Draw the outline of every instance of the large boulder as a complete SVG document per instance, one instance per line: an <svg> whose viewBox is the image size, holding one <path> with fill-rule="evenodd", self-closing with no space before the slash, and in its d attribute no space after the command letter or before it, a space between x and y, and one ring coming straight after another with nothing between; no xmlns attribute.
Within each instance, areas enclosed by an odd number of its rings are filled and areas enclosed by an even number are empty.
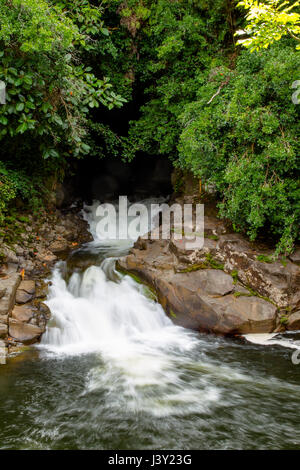
<svg viewBox="0 0 300 470"><path fill-rule="evenodd" d="M181 326L199 331L205 331L224 334L265 333L275 331L278 307L266 299L256 296L237 281L236 273L232 276L220 269L213 269L213 267L221 268L221 264L215 263L211 258L210 247L216 255L217 240L207 239L202 254L201 250L193 254L186 251L179 241L166 242L140 239L127 257L120 258L117 265L119 269L125 273L131 273L139 277L141 281L155 289L159 301L173 322ZM256 257L247 244L243 247L255 262ZM192 263L196 257L198 264Z"/></svg>
<svg viewBox="0 0 300 470"><path fill-rule="evenodd" d="M35 325L30 324L26 323L20 322L14 319L9 319L9 335L15 340L24 344L32 344L38 342L41 336L45 330Z"/></svg>
<svg viewBox="0 0 300 470"><path fill-rule="evenodd" d="M216 278L215 289L209 284L205 283L201 284L201 272L189 273L187 279L185 280L175 275L168 280L160 278L156 280L155 284L159 299L161 303L174 322L174 323L187 328L203 331L225 334L264 333L268 333L273 331L276 325L276 318L277 308L269 302L260 298L251 296L244 296L236 297L230 294L224 295L217 295L216 292L221 292L224 285L224 281L217 270L211 270L211 279L215 274ZM224 289L224 293L228 292L229 286L229 282L227 289Z"/></svg>

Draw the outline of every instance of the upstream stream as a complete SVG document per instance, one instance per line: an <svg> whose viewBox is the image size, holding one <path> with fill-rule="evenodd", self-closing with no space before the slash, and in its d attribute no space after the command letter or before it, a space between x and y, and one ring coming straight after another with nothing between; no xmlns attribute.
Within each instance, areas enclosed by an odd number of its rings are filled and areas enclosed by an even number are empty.
<svg viewBox="0 0 300 470"><path fill-rule="evenodd" d="M47 302L53 314L41 344L9 360L7 365L0 370L0 448L29 449L277 449L285 448L294 449L300 448L300 365L292 365L291 356L292 350L279 344L261 345L248 342L240 338L228 339L211 335L199 334L175 326L145 288L130 277L122 275L115 270L115 260L129 251L132 241L106 241L96 233L95 205L85 210L94 240L70 256L68 260L57 264L53 273L52 284ZM294 334L295 345L299 338Z"/></svg>

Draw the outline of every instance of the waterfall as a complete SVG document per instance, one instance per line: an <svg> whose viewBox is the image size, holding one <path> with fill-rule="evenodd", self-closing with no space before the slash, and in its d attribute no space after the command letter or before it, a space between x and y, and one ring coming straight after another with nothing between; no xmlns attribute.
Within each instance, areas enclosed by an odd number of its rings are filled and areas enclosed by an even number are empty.
<svg viewBox="0 0 300 470"><path fill-rule="evenodd" d="M50 291L47 303L51 310L52 316L40 346L48 352L60 356L93 353L98 353L102 364L88 372L87 390L110 388L110 393L116 394L115 403L136 409L143 409L158 415L202 410L218 399L218 391L204 382L201 394L194 383L186 390L186 384L179 374L190 350L200 343L196 334L174 325L157 302L147 296L144 287L136 282L129 276L122 275L115 270L116 257L127 252L133 240L102 240L96 232L96 219L95 214L97 203L85 209L85 215L95 240L85 246L83 250L94 254L104 250L107 256L99 265L91 265L83 273L74 271L68 279L64 278L66 263L61 261L54 269Z"/></svg>

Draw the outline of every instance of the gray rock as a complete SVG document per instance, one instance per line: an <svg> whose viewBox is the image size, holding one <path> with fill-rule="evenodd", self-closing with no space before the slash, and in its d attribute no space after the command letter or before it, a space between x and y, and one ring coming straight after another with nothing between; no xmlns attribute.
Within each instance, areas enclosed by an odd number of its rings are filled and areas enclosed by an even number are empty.
<svg viewBox="0 0 300 470"><path fill-rule="evenodd" d="M15 252L8 247L8 246L5 245L1 247L2 254L4 255L5 262L7 263L11 263L18 264L18 258Z"/></svg>
<svg viewBox="0 0 300 470"><path fill-rule="evenodd" d="M212 295L223 296L233 291L234 287L233 278L229 275L220 270L202 269L193 273L189 273L193 281L191 282L197 283L200 290ZM187 278L186 282L189 282Z"/></svg>
<svg viewBox="0 0 300 470"><path fill-rule="evenodd" d="M25 260L20 262L20 267L25 270L25 271L27 274L32 272L33 271L35 267L34 263L30 260Z"/></svg>
<svg viewBox="0 0 300 470"><path fill-rule="evenodd" d="M49 263L49 264L54 262L58 259L57 258L51 251L47 250L44 250L37 253L37 259L43 263Z"/></svg>
<svg viewBox="0 0 300 470"><path fill-rule="evenodd" d="M15 252L17 256L23 256L24 254L24 249L20 246L16 244L14 246Z"/></svg>
<svg viewBox="0 0 300 470"><path fill-rule="evenodd" d="M16 293L16 302L19 304L24 304L28 302L33 299L33 294L30 294L25 291L21 289L18 289Z"/></svg>

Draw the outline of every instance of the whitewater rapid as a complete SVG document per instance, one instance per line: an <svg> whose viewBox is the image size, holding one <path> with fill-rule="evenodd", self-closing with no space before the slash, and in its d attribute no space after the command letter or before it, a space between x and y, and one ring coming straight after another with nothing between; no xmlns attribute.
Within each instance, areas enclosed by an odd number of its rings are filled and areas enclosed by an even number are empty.
<svg viewBox="0 0 300 470"><path fill-rule="evenodd" d="M106 258L98 265L92 265L83 272L74 272L66 279L66 262L60 262L54 270L47 304L53 314L40 346L49 354L54 354L61 358L67 355L79 355L93 353L98 353L102 364L87 372L86 390L109 389L114 403L135 410L143 409L155 415L165 415L173 412L177 413L204 410L212 403L218 400L219 394L216 388L204 380L201 394L198 389L199 383L191 383L188 389L180 372L181 366L193 348L199 345L199 340L196 334L174 325L164 312L161 306L150 296L145 287L137 283L129 276L122 275L114 269L117 256L126 253L133 244L132 240L123 241L102 239L96 229L97 223L96 214L97 202L92 207L86 208L85 216L89 223L94 240L85 246L84 250L91 253L106 252Z"/></svg>
<svg viewBox="0 0 300 470"><path fill-rule="evenodd" d="M65 358L95 354L99 364L85 370L85 389L81 396L92 396L96 393L105 394L110 413L122 413L126 410L136 413L144 412L157 417L179 415L186 416L192 413L210 414L215 413L222 402L222 407L231 406L233 396L229 396L225 390L229 387L234 395L235 387L268 389L270 381L261 376L248 374L244 367L235 367L234 362L230 365L222 363L222 348L219 340L195 333L174 325L147 289L129 276L122 275L114 268L117 258L126 254L133 244L132 240L107 240L97 229L97 203L85 208L84 215L89 224L94 240L80 249L78 254L92 256L93 262L85 269L73 267L69 273L67 262L59 262L54 269L47 303L51 311L52 316L42 340L40 348L47 357L55 357L57 361ZM272 378L272 388L281 390L282 383ZM217 358L213 358L213 351L218 351Z"/></svg>

